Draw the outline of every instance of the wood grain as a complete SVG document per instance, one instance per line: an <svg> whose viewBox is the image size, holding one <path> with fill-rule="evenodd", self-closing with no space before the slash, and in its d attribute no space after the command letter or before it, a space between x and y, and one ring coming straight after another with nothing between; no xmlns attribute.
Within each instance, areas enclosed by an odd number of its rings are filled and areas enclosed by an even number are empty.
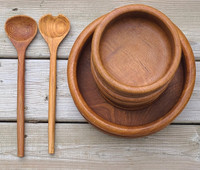
<svg viewBox="0 0 200 170"><path fill-rule="evenodd" d="M93 50L94 44L91 45L91 41L93 42L96 32L107 18L106 14L105 18L99 18L86 27L77 39L70 53L70 56L68 62L68 67L67 71L69 88L73 99L79 111L86 119L90 123L102 130L109 133L122 136L135 137L145 136L156 132L167 126L169 124L180 114L188 102L192 94L195 81L196 68L193 53L189 43L181 31L178 32L181 40L181 44L183 52L182 55L182 61L173 79L164 93L160 97L159 99L147 107L143 109L132 111L122 109L112 106L116 103L109 104L101 94L106 95L102 91L100 92L94 80L90 66L94 58ZM100 77L102 78L103 70L99 69L98 72L102 71ZM109 77L103 82L108 83ZM116 89L111 89L119 92L119 87ZM113 86L117 87L116 83L113 82ZM93 63L96 68L98 68L97 64ZM108 84L112 87L112 82ZM91 37L94 31L95 30L93 37ZM127 94L129 89L127 87ZM98 25L101 20L103 21ZM93 57L90 59L91 54ZM107 16L110 16L111 12Z"/></svg>
<svg viewBox="0 0 200 170"><path fill-rule="evenodd" d="M4 123L0 122L0 169L10 169L14 167L16 169L31 169L35 168L40 169L50 168L69 169L108 169L175 169L198 169L200 157L199 144L199 126L185 125L177 126L171 125L157 134L147 137L139 139L123 139L106 135L87 124L64 124L66 123L56 124L56 147L58 152L53 156L49 156L47 152L48 147L47 142L48 127L47 123L37 124L27 123L25 132L26 156L23 160L19 160L16 156L16 129L17 127L15 123ZM6 19L14 15L23 14L31 16L38 22L41 16L50 12L54 15L61 13L65 15L70 19L72 26L71 32L61 45L58 51L58 58L66 59L76 38L83 29L91 22L98 17L120 6L132 3L143 3L154 7L160 10L164 13L185 33L193 48L196 59L200 60L200 1L198 0L159 0L161 1L153 0L149 1L141 0L95 0L97 1L89 0L85 1L79 0L73 1L59 0L32 0L28 1L20 0L0 0L0 39L0 58L6 59L0 59L0 121L16 121L17 77L17 55L14 48L8 39L3 29ZM34 122L41 121L48 122L48 96L49 74L49 60L26 60L25 85L26 85L25 96L25 120ZM66 74L67 64L67 60L57 60L58 73L57 82L57 111L56 120L62 122L85 122L85 120L80 114L75 107L69 92ZM174 123L200 123L200 63L196 61L197 69L197 74L196 85L191 99L184 111L175 119ZM39 32L27 52L27 58L35 58L40 59L49 58L49 51L47 46ZM13 60L7 60L6 58L16 58Z"/></svg>
<svg viewBox="0 0 200 170"><path fill-rule="evenodd" d="M152 6L160 10L168 16L185 34L193 48L196 59L200 59L200 17L200 9L199 11L200 4L200 0L173 0L175 1L167 0L153 0L149 1L141 0L96 0L95 3L91 0L83 1L81 0L71 1L60 0L59 3L55 0L36 0L32 1L10 0L5 2L4 0L0 0L0 27L3 28L4 24L6 19L14 15L22 14L31 16L37 21L39 21L39 18L43 15L50 12L54 15L58 15L60 13L68 17L71 22L72 28L70 33L63 43L62 43L58 52L58 58L65 58L67 57L74 42L77 37L84 28L91 22L95 19L108 12L118 7L129 4L136 4L140 3ZM27 52L27 56L30 58L49 58L49 53L48 48L45 43L39 32L36 38L31 45L29 50ZM1 29L0 32L1 39L0 40L0 57L11 58L17 58L15 51L5 34L3 29Z"/></svg>
<svg viewBox="0 0 200 170"><path fill-rule="evenodd" d="M146 5L136 4L138 5L129 5L123 6L112 11L104 17L95 29L91 45L91 68L94 79L105 98L115 104L115 106L131 110L137 110L145 107L149 105L159 97L167 87L174 75L179 65L181 58L181 45L179 36L176 28L166 15L156 9ZM191 58L194 58L193 53Z"/></svg>
<svg viewBox="0 0 200 170"><path fill-rule="evenodd" d="M25 82L26 89L25 90L25 112L26 110L25 120L30 121L43 121L47 122L48 118L48 97L49 75L49 60L26 60L25 77L26 81ZM16 121L16 103L17 75L17 60L0 59L0 98L0 120L5 121ZM67 70L67 60L57 60L57 69L57 96L56 121L65 122L85 122L85 120L80 114L74 104L68 89L67 78L66 74ZM200 95L200 63L196 62L197 71L196 78L196 84L194 89L193 94L188 104L181 114L176 118L174 122L179 123L200 123Z"/></svg>
<svg viewBox="0 0 200 170"><path fill-rule="evenodd" d="M183 126L181 125L171 125L158 133L144 138L132 139L121 138L104 134L88 124L56 124L56 148L57 152L53 156L49 156L46 151L48 147L47 143L48 139L47 123L32 124L30 123L26 124L26 139L25 137L26 145L26 157L20 161L16 156L16 145L15 141L16 137L16 123L0 123L0 129L1 133L0 138L0 168L2 169L14 167L17 168L37 168L42 169L46 168L73 169L139 169L160 169L186 169L198 169L200 162L199 156L200 152L200 127L192 125Z"/></svg>
<svg viewBox="0 0 200 170"><path fill-rule="evenodd" d="M70 29L70 23L68 19L63 15L59 15L55 17L51 15L47 14L47 15L42 16L40 20L39 21L39 29L41 34L47 43L49 48L50 54L50 64L49 85L49 94L48 115L48 131L49 141L48 139L49 147L49 153L52 154L54 153L55 129L56 106L56 84L57 74L56 76L57 70L57 52L59 45L68 33Z"/></svg>
<svg viewBox="0 0 200 170"><path fill-rule="evenodd" d="M18 56L18 70L17 91L17 132L18 136L17 140L18 146L18 156L23 158L24 154L24 93L25 73L25 56L26 50L28 46L34 38L36 36L37 30L37 25L36 21L31 18L27 16L22 15L18 15L10 18L6 21L5 26L5 31L6 33L13 45L16 49Z"/></svg>

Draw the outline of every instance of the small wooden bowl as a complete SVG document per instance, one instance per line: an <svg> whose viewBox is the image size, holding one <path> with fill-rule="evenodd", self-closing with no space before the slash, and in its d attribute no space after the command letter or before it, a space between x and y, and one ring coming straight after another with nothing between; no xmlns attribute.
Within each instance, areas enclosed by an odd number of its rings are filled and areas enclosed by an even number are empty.
<svg viewBox="0 0 200 170"><path fill-rule="evenodd" d="M121 109L112 105L103 98L97 86L90 69L91 42L94 31L97 26L102 20L104 18L99 18L84 29L75 42L69 56L67 73L68 75L68 82L70 91L73 99L80 113L92 124L105 132L121 136L136 137L145 136L160 130L172 122L179 114L182 111L189 100L193 90L195 79L195 63L193 53L189 43L183 34L179 31L182 47L182 59L172 81L171 81L166 90L158 99L146 108L134 111Z"/></svg>
<svg viewBox="0 0 200 170"><path fill-rule="evenodd" d="M114 10L105 16L97 27L92 40L91 61L91 68L95 81L104 97L110 102L116 106L128 109L139 109L150 104L162 94L172 79L179 65L181 57L181 46L179 37L175 26L163 13L151 7L143 5L128 5Z"/></svg>

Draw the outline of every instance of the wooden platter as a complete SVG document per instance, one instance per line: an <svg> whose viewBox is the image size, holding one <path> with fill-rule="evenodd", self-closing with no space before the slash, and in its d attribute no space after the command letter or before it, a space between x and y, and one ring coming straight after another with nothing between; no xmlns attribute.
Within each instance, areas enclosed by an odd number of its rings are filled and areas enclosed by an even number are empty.
<svg viewBox="0 0 200 170"><path fill-rule="evenodd" d="M91 44L93 33L96 27L101 21L103 17L101 17L93 22L84 29L75 42L70 54L68 64L68 81L71 94L76 105L82 115L92 124L102 130L109 133L121 136L136 137L144 136L159 131L175 119L183 109L189 100L193 90L195 79L195 63L193 53L189 43L181 31L178 32L181 40L182 50L182 58L178 70L177 70L173 79L164 93L154 102L146 108L135 111L129 111L118 108L112 105L103 98L93 78L90 66Z"/></svg>

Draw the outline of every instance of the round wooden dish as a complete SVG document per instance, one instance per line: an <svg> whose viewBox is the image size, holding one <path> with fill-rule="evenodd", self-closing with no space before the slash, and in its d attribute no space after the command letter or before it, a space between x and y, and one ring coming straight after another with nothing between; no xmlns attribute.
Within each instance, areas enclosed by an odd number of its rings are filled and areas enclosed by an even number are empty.
<svg viewBox="0 0 200 170"><path fill-rule="evenodd" d="M195 63L192 50L185 36L179 31L182 47L182 59L173 79L164 93L154 102L146 108L135 111L130 111L121 109L112 105L104 99L100 93L98 88L93 78L90 67L91 43L93 33L97 25L101 22L102 18L99 18L86 27L76 40L70 54L68 64L68 81L71 94L77 107L83 116L92 124L102 130L109 133L122 136L137 137L151 134L162 129L170 123L183 109L187 103L192 93L195 80Z"/></svg>
<svg viewBox="0 0 200 170"><path fill-rule="evenodd" d="M179 65L181 57L181 46L179 37L176 28L169 18L156 9L145 5L128 5L114 10L105 16L95 30L92 40L91 59L91 67L94 78L101 92L106 98L117 106L128 109L137 109L143 107L153 102L165 90L172 79Z"/></svg>

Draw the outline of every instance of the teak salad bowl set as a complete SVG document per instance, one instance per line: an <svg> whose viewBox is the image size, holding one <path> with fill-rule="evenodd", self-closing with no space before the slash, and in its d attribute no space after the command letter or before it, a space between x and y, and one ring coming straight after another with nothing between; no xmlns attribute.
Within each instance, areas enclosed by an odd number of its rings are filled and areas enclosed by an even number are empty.
<svg viewBox="0 0 200 170"><path fill-rule="evenodd" d="M130 137L139 137L151 134L160 130L172 122L180 113L184 108L191 96L194 87L196 70L194 56L190 44L180 29L166 16L161 12L149 6L136 4L124 6L116 9L90 23L81 33L76 40L71 50L70 55L68 60L67 73L69 88L73 99L78 109L87 121L105 132L119 136ZM35 21L29 17L22 21L22 18L27 16L17 16L7 20L5 28L8 36L17 50L18 54L18 103L17 107L18 147L18 156L24 157L24 67L25 50L37 33L37 25ZM56 57L57 49L60 43L69 32L70 25L68 19L62 15L55 17L47 15L40 19L39 24L39 28L50 49L50 67L49 90L49 154L54 153L55 124L56 82Z"/></svg>

